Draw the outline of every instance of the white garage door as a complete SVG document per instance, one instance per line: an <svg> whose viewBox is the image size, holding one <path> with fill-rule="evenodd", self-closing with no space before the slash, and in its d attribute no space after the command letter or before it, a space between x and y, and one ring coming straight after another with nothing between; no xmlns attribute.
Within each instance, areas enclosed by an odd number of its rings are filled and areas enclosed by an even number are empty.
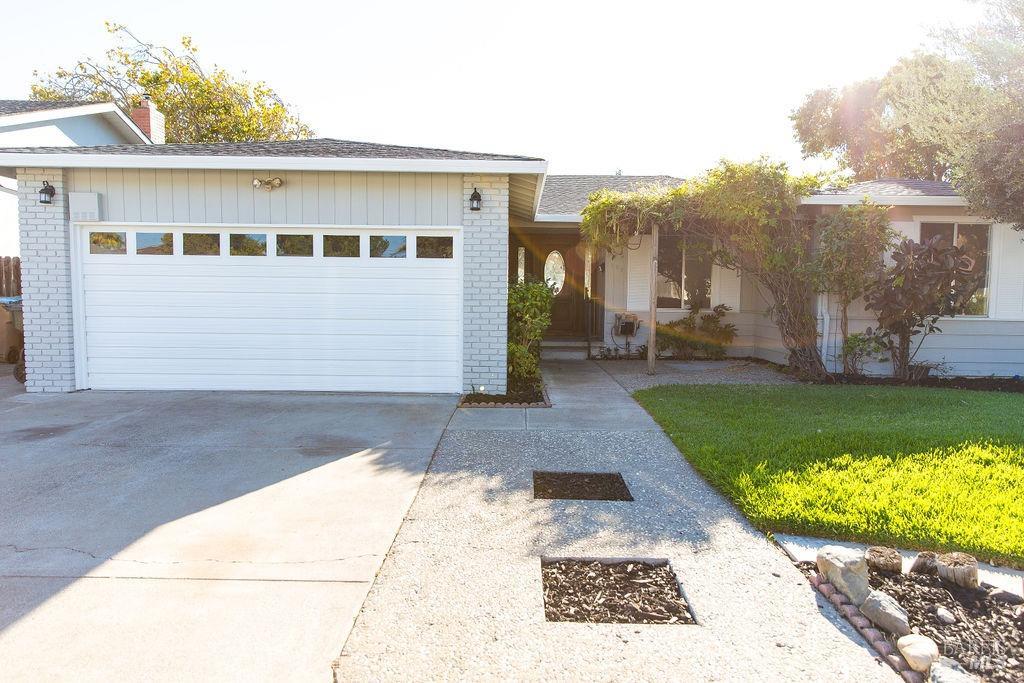
<svg viewBox="0 0 1024 683"><path fill-rule="evenodd" d="M87 225L78 235L81 295L77 299L77 320L85 329L77 338L86 350L79 382L96 389L168 389L459 392L461 388L461 241L458 229L313 229L101 227Z"/></svg>

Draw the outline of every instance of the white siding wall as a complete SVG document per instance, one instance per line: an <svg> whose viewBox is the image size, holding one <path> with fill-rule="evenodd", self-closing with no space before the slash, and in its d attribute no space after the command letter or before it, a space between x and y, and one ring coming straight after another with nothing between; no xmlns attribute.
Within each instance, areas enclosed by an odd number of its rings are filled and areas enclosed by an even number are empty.
<svg viewBox="0 0 1024 683"><path fill-rule="evenodd" d="M606 256L605 263L606 290L605 331L606 342L611 343L610 331L616 313L628 312L637 315L642 322L639 333L629 341L634 345L647 343L649 328L649 286L651 239L645 236L622 254L614 257ZM754 317L741 312L741 294L742 280L735 272L714 266L712 270L712 305L725 304L733 310L727 314L726 321L735 324L738 330L736 340L730 351L733 355L751 355ZM662 324L685 317L687 311L679 310L659 309L658 322ZM616 340L621 344L625 341L621 338Z"/></svg>
<svg viewBox="0 0 1024 683"><path fill-rule="evenodd" d="M918 358L922 361L940 363L947 373L959 375L1007 375L1024 374L1024 234L1013 231L1007 224L993 225L991 242L990 285L991 306L988 318L959 317L939 322L942 332L926 339ZM741 279L729 271L715 268L712 274L712 304L725 303L734 309L726 319L738 326L738 336L730 352L734 355L751 355L784 365L789 359L776 323L766 314L771 299L750 279ZM649 302L649 242L645 237L639 247L614 258L606 257L606 316L605 343L611 344L609 333L616 312L636 313L642 322L640 333L630 341L639 345L646 342ZM826 361L838 370L841 347L838 314L833 301L825 344ZM891 223L900 235L917 240L920 236L920 221L943 221L942 212L931 211L935 216L926 215L912 220L904 217ZM855 304L850 311L850 331L859 332L878 323L860 304ZM677 319L684 314L661 310L657 317L662 323ZM892 371L888 362L869 366L869 371L883 374ZM823 330L825 321L821 319L819 329Z"/></svg>
<svg viewBox="0 0 1024 683"><path fill-rule="evenodd" d="M399 226L430 225L461 225L463 221L463 183L461 174L272 171L105 169L72 169L68 171L70 192L99 192L102 221L135 223L144 222L251 224L390 225ZM252 187L253 178L282 177L284 185L270 192Z"/></svg>

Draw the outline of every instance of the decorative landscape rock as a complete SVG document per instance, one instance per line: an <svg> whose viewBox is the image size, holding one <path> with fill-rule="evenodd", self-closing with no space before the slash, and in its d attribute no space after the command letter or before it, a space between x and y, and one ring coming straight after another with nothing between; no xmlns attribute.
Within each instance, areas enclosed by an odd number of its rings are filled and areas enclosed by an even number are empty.
<svg viewBox="0 0 1024 683"><path fill-rule="evenodd" d="M929 683L975 683L981 680L967 671L956 661L947 657L939 657L932 665L930 670Z"/></svg>
<svg viewBox="0 0 1024 683"><path fill-rule="evenodd" d="M940 658L937 645L931 638L917 634L909 634L898 638L897 647L904 658L913 670L923 673L928 673L933 663Z"/></svg>
<svg viewBox="0 0 1024 683"><path fill-rule="evenodd" d="M922 551L916 557L908 573L915 573L929 575L937 575L937 570L936 561L937 555L935 552L927 551Z"/></svg>
<svg viewBox="0 0 1024 683"><path fill-rule="evenodd" d="M978 573L978 564L976 558L968 554L959 552L940 554L936 559L936 565L938 576L945 580L965 588L978 588L979 584Z"/></svg>
<svg viewBox="0 0 1024 683"><path fill-rule="evenodd" d="M873 546L868 548L865 554L865 559L869 567L877 571L896 573L902 572L902 557L898 551L892 548L881 546Z"/></svg>
<svg viewBox="0 0 1024 683"><path fill-rule="evenodd" d="M848 597L852 603L858 606L862 605L871 591L868 582L868 569L867 564L862 553L839 546L822 546L817 553L816 562L819 573L837 589Z"/></svg>
<svg viewBox="0 0 1024 683"><path fill-rule="evenodd" d="M898 636L904 636L911 633L908 613L893 597L882 591L873 589L860 607L862 613L875 624L881 628Z"/></svg>
<svg viewBox="0 0 1024 683"><path fill-rule="evenodd" d="M941 623L945 625L950 625L957 622L956 616L949 610L941 606L937 606L935 612L936 619Z"/></svg>

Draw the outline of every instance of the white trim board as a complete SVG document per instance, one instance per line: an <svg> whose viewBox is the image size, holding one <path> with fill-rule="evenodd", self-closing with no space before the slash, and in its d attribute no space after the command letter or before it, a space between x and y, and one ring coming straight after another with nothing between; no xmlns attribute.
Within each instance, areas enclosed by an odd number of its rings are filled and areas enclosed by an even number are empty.
<svg viewBox="0 0 1024 683"><path fill-rule="evenodd" d="M865 199L873 203L889 206L967 206L967 202L962 196L885 195L829 194L831 195L813 195L801 198L800 203L804 205L853 205L862 203Z"/></svg>
<svg viewBox="0 0 1024 683"><path fill-rule="evenodd" d="M158 169L210 169L233 170L264 169L275 171L303 170L316 171L376 171L454 173L519 174L545 174L547 167L547 161L423 159L256 156L202 156L159 154L106 154L51 152L0 152L0 167L55 168L135 168Z"/></svg>

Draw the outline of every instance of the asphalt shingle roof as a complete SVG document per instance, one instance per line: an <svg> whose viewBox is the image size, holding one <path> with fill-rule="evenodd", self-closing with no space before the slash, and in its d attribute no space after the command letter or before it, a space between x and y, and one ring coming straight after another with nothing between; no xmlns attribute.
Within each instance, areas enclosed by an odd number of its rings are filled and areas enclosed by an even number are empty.
<svg viewBox="0 0 1024 683"><path fill-rule="evenodd" d="M639 176L609 175L547 175L538 212L542 214L579 214L587 204L589 195L600 189L607 189L621 191L629 191L644 185L653 185L676 186L682 183L684 179L663 175Z"/></svg>
<svg viewBox="0 0 1024 683"><path fill-rule="evenodd" d="M277 141L208 143L204 144L111 145L72 147L0 148L0 153L24 153L39 154L56 153L116 155L120 154L166 156L269 157L363 158L449 160L542 161L537 157L459 151L433 148L402 146L322 138L316 139Z"/></svg>
<svg viewBox="0 0 1024 683"><path fill-rule="evenodd" d="M820 194L838 194L884 196L959 196L951 184L945 181L920 180L910 179L886 178L882 179L854 183L845 188L824 191Z"/></svg>
<svg viewBox="0 0 1024 683"><path fill-rule="evenodd" d="M0 116L25 113L44 110L61 109L71 107L82 106L95 103L71 100L49 101L15 100L0 100Z"/></svg>

